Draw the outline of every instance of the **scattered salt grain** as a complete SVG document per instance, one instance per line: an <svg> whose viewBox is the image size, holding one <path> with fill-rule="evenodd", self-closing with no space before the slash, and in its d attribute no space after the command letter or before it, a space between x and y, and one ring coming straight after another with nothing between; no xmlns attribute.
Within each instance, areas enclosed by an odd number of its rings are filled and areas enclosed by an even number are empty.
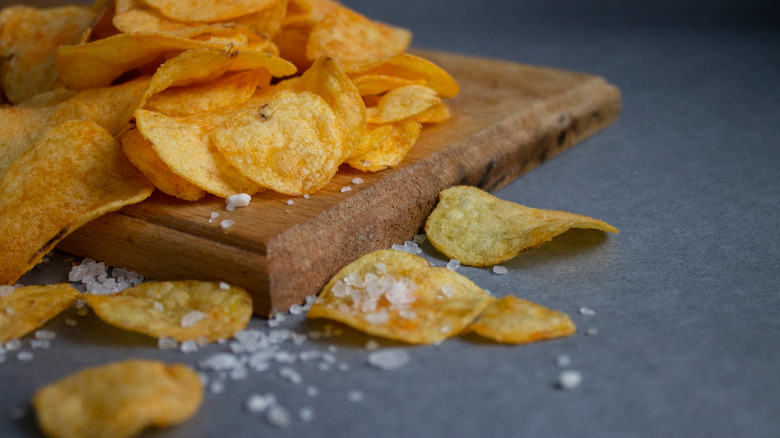
<svg viewBox="0 0 780 438"><path fill-rule="evenodd" d="M453 259L452 259L447 263L446 267L450 270L454 271L458 268L459 268L461 264L459 260Z"/></svg>
<svg viewBox="0 0 780 438"><path fill-rule="evenodd" d="M310 195L309 194L305 194L302 196L306 199L309 199L310 197Z"/></svg>
<svg viewBox="0 0 780 438"><path fill-rule="evenodd" d="M286 380L295 385L301 384L302 379L301 375L291 367L282 367L279 371L279 375Z"/></svg>
<svg viewBox="0 0 780 438"><path fill-rule="evenodd" d="M596 312L592 309L587 307L582 307L579 309L579 313L586 316L591 316L595 315Z"/></svg>
<svg viewBox="0 0 780 438"><path fill-rule="evenodd" d="M162 338L158 338L158 348L161 349L177 349L178 347L178 342L174 339L170 337L160 337Z"/></svg>
<svg viewBox="0 0 780 438"><path fill-rule="evenodd" d="M337 367L340 371L344 372L349 370L349 364L345 362L340 362Z"/></svg>
<svg viewBox="0 0 780 438"><path fill-rule="evenodd" d="M288 205L293 205L294 203L295 202L291 199L289 200L287 200L286 203Z"/></svg>
<svg viewBox="0 0 780 438"><path fill-rule="evenodd" d="M310 407L303 407L299 409L299 417L302 421L306 422L311 421L314 417L314 410Z"/></svg>
<svg viewBox="0 0 780 438"><path fill-rule="evenodd" d="M442 294L446 297L448 298L452 297L452 296L454 292L454 286L450 284L446 284L448 285L442 285L441 290Z"/></svg>
<svg viewBox="0 0 780 438"><path fill-rule="evenodd" d="M370 351L375 350L379 348L379 343L375 340L372 339L372 340L367 341L366 346L365 344L365 349Z"/></svg>
<svg viewBox="0 0 780 438"><path fill-rule="evenodd" d="M362 391L358 390L352 390L347 393L347 400L350 402L354 403L361 402L365 399L365 395Z"/></svg>
<svg viewBox="0 0 780 438"><path fill-rule="evenodd" d="M34 335L35 339L44 340L50 340L55 338L56 337L56 333L52 331L40 329L36 331Z"/></svg>
<svg viewBox="0 0 780 438"><path fill-rule="evenodd" d="M394 250L404 251L413 254L418 254L422 253L422 249L419 248L418 244L413 241L406 241L403 245L399 245L395 244L390 247Z"/></svg>
<svg viewBox="0 0 780 438"><path fill-rule="evenodd" d="M232 211L236 208L248 206L251 200L251 196L245 193L241 193L239 194L231 195L226 198L226 211Z"/></svg>
<svg viewBox="0 0 780 438"><path fill-rule="evenodd" d="M196 352L200 349L196 341L188 340L181 343L179 348L181 352L186 353L191 353Z"/></svg>
<svg viewBox="0 0 780 438"><path fill-rule="evenodd" d="M220 216L221 215L217 212L212 212L210 215L209 223L213 223L214 220Z"/></svg>
<svg viewBox="0 0 780 438"><path fill-rule="evenodd" d="M557 356L556 361L557 366L564 368L572 365L572 361L571 357L567 354L559 354L561 355Z"/></svg>
<svg viewBox="0 0 780 438"><path fill-rule="evenodd" d="M155 301L152 306L155 311L162 312L164 311L164 307L162 303L158 301Z"/></svg>
<svg viewBox="0 0 780 438"><path fill-rule="evenodd" d="M7 296L11 294L15 289L13 286L7 285L1 285L0 288L0 298L6 297Z"/></svg>
<svg viewBox="0 0 780 438"><path fill-rule="evenodd" d="M21 351L17 353L17 359L20 361L30 361L34 359L34 355L32 352L28 351Z"/></svg>
<svg viewBox="0 0 780 438"><path fill-rule="evenodd" d="M15 314L15 310L14 309L9 307L10 308L6 308L5 313L6 315L11 316Z"/></svg>
<svg viewBox="0 0 780 438"><path fill-rule="evenodd" d="M5 343L5 350L8 351L15 351L20 349L22 345L20 340L18 339L11 339Z"/></svg>
<svg viewBox="0 0 780 438"><path fill-rule="evenodd" d="M266 415L266 421L270 424L277 427L282 428L288 427L291 423L291 416L287 410L282 407L278 405L274 405L269 408Z"/></svg>
<svg viewBox="0 0 780 438"><path fill-rule="evenodd" d="M66 326L70 327L74 327L78 324L78 320L71 318L66 318L64 322Z"/></svg>
<svg viewBox="0 0 780 438"><path fill-rule="evenodd" d="M48 340L33 339L30 343L31 348L36 349L46 349L50 347L51 342Z"/></svg>
<svg viewBox="0 0 780 438"><path fill-rule="evenodd" d="M224 382L218 380L210 383L209 388L209 392L213 394L218 394L224 392L225 389Z"/></svg>
<svg viewBox="0 0 780 438"><path fill-rule="evenodd" d="M560 373L558 380L558 385L561 389L566 390L573 390L581 384L582 380L582 375L579 371L573 370L565 370Z"/></svg>
<svg viewBox="0 0 780 438"><path fill-rule="evenodd" d="M412 241L418 244L418 245L423 243L427 241L427 235L425 233L414 235Z"/></svg>
<svg viewBox="0 0 780 438"><path fill-rule="evenodd" d="M381 309L380 311L372 313L366 314L364 318L369 323L378 325L387 323L389 320L389 314L385 309Z"/></svg>
<svg viewBox="0 0 780 438"><path fill-rule="evenodd" d="M352 184L359 185L364 183L364 181L362 178L356 177L352 179Z"/></svg>
<svg viewBox="0 0 780 438"><path fill-rule="evenodd" d="M498 275L502 275L507 274L508 271L506 267L495 265L497 266L493 266L493 270L492 268L493 273L497 274Z"/></svg>
<svg viewBox="0 0 780 438"><path fill-rule="evenodd" d="M394 370L404 366L410 361L410 355L404 348L388 348L371 352L367 357L368 363L373 366L385 370Z"/></svg>
<svg viewBox="0 0 780 438"><path fill-rule="evenodd" d="M306 395L310 397L316 397L319 393L319 391L317 387L313 386L308 386L305 390Z"/></svg>
<svg viewBox="0 0 780 438"><path fill-rule="evenodd" d="M304 351L299 352L298 357L301 361L306 362L316 359L320 357L320 353L316 350L304 350Z"/></svg>
<svg viewBox="0 0 780 438"><path fill-rule="evenodd" d="M591 327L586 330L586 335L590 336L594 336L598 334L599 333L598 329L594 327Z"/></svg>
<svg viewBox="0 0 780 438"><path fill-rule="evenodd" d="M193 310L184 315L181 319L180 325L184 328L188 328L192 327L199 322L204 319L207 315L201 311Z"/></svg>
<svg viewBox="0 0 780 438"><path fill-rule="evenodd" d="M302 306L297 304L294 304L290 307L289 312L294 315L299 315L303 313L303 308Z"/></svg>
<svg viewBox="0 0 780 438"><path fill-rule="evenodd" d="M342 187L340 191L343 192L341 193L347 192L352 190L352 188L348 186L343 186L345 187Z"/></svg>
<svg viewBox="0 0 780 438"><path fill-rule="evenodd" d="M220 290L228 290L230 289L230 285L226 282L219 282L219 286Z"/></svg>
<svg viewBox="0 0 780 438"><path fill-rule="evenodd" d="M250 413L259 413L265 411L276 403L276 396L270 393L265 395L257 394L253 394L246 400L245 405L246 410Z"/></svg>
<svg viewBox="0 0 780 438"><path fill-rule="evenodd" d="M220 225L223 229L227 229L231 227L235 224L235 221L231 219L226 219L221 221Z"/></svg>

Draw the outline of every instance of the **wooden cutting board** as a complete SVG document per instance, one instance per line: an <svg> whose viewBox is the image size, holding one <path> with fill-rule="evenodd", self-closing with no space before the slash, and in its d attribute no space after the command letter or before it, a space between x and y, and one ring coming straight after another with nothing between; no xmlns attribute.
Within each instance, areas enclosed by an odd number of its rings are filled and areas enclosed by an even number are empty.
<svg viewBox="0 0 780 438"><path fill-rule="evenodd" d="M308 199L266 192L254 196L249 206L227 213L223 199L211 196L197 202L185 202L157 193L144 202L101 217L80 228L57 246L60 250L138 272L149 278L222 280L245 287L253 296L257 315L286 310L318 291L336 271L363 254L409 240L422 226L437 202L438 193L449 186L468 183L492 192L615 121L622 105L619 90L598 76L445 53L416 50L419 54L446 68L461 85L461 94L447 101L454 116L446 122L425 127L419 140L399 167L373 174L357 172L345 165L325 188ZM222 219L233 219L236 224L226 230L219 227ZM352 181L357 176L366 182L355 186ZM220 213L216 220L210 221L212 212Z"/></svg>

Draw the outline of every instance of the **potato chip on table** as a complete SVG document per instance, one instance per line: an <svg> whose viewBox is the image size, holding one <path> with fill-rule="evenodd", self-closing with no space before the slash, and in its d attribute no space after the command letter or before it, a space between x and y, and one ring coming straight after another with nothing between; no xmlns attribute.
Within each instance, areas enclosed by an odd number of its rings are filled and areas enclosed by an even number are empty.
<svg viewBox="0 0 780 438"><path fill-rule="evenodd" d="M392 90L381 96L375 106L370 106L366 109L367 119L368 123L378 124L395 122L415 116L441 103L441 98L437 95L435 91L422 85L410 85Z"/></svg>
<svg viewBox="0 0 780 438"><path fill-rule="evenodd" d="M585 216L564 212L531 208L497 198L475 187L457 186L441 191L439 203L426 221L425 230L432 245L449 257L469 266L488 266L503 262L517 256L520 252L537 247L552 238L572 228L587 228L616 233L616 228L602 221Z"/></svg>
<svg viewBox="0 0 780 438"><path fill-rule="evenodd" d="M576 332L576 327L571 320L568 315L510 295L494 301L468 326L467 330L502 343L521 344L562 337L569 336Z"/></svg>
<svg viewBox="0 0 780 438"><path fill-rule="evenodd" d="M28 286L15 288L11 293L5 296L0 295L0 346L12 339L17 339L41 327L51 319L74 304L81 294L68 283L39 286Z"/></svg>
<svg viewBox="0 0 780 438"><path fill-rule="evenodd" d="M465 277L445 267L431 267L425 259L402 251L390 250L381 250L363 256L339 271L326 285L306 317L313 318L327 318L335 320L367 333L409 343L428 344L436 343L461 332L494 299Z"/></svg>
<svg viewBox="0 0 780 438"><path fill-rule="evenodd" d="M40 429L49 437L62 438L83 438L100 437L123 438L135 436L150 427L168 427L182 423L194 416L200 407L203 397L203 389L199 374L184 364L167 364L158 361L134 359L84 369L39 389L32 398L32 403Z"/></svg>
<svg viewBox="0 0 780 438"><path fill-rule="evenodd" d="M345 162L353 168L363 171L374 172L397 166L416 142L422 130L422 125L413 119L406 119L398 122L386 124L369 124L357 148Z"/></svg>
<svg viewBox="0 0 780 438"><path fill-rule="evenodd" d="M172 338L178 341L193 340L204 340L212 342L229 338L246 326L252 316L252 300L246 291L239 287L213 282L188 280L184 281L150 282L143 283L114 295L84 295L84 299L100 319L109 324L127 330L143 333L156 338Z"/></svg>

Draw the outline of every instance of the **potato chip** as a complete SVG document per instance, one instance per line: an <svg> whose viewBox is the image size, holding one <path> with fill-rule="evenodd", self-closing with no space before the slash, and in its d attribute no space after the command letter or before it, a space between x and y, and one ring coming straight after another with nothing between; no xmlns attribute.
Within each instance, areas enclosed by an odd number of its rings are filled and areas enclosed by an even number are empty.
<svg viewBox="0 0 780 438"><path fill-rule="evenodd" d="M361 257L338 272L325 286L307 316L311 318L330 318L370 334L410 343L429 344L439 342L460 332L494 299L465 277L444 267L431 267L425 259L402 251L380 250Z"/></svg>
<svg viewBox="0 0 780 438"><path fill-rule="evenodd" d="M284 24L279 30L273 40L279 51L279 56L293 63L299 70L303 71L309 68L313 62L306 55L306 46L311 30L314 25L313 21L306 19L297 19Z"/></svg>
<svg viewBox="0 0 780 438"><path fill-rule="evenodd" d="M531 208L499 199L475 187L457 186L441 191L439 203L427 220L425 228L429 241L440 251L447 256L469 266L489 266L509 260L525 250L531 249L572 228L588 228L617 233L618 229L606 223L589 217L565 212Z"/></svg>
<svg viewBox="0 0 780 438"><path fill-rule="evenodd" d="M61 240L83 224L105 213L116 210L125 205L140 202L151 194L154 187L126 158L118 142L110 133L93 122L85 121L70 121L58 125L10 165L0 181L0 261L0 284L11 284L38 262Z"/></svg>
<svg viewBox="0 0 780 438"><path fill-rule="evenodd" d="M422 125L413 119L406 119L395 123L378 125L368 125L365 134L362 138L358 147L355 151L345 162L354 168L363 171L376 172L391 167L397 166L416 142L422 129Z"/></svg>
<svg viewBox="0 0 780 438"><path fill-rule="evenodd" d="M419 85L410 85L392 90L381 97L376 105L367 107L366 111L368 123L391 123L417 115L439 104L441 100L432 89Z"/></svg>
<svg viewBox="0 0 780 438"><path fill-rule="evenodd" d="M356 87L334 59L321 57L299 78L294 87L295 91L308 91L318 95L324 99L333 110L340 128L343 140L340 142L342 151L341 161L352 155L359 143L366 127L366 112L365 105Z"/></svg>
<svg viewBox="0 0 780 438"><path fill-rule="evenodd" d="M42 286L29 286L16 288L12 293L6 296L0 296L0 346L12 339L17 339L41 327L51 319L74 304L81 294L69 284L55 284Z"/></svg>
<svg viewBox="0 0 780 438"><path fill-rule="evenodd" d="M203 397L203 386L197 373L186 365L178 364L169 365L159 361L132 359L84 369L38 389L31 400L40 429L49 437L64 438L78 438L101 437L124 438L136 436L149 427L167 427L182 423L194 416L200 407Z"/></svg>
<svg viewBox="0 0 780 438"><path fill-rule="evenodd" d="M186 281L147 282L113 295L84 295L83 298L104 322L123 329L143 333L156 338L170 337L178 341L191 340L207 340L212 342L231 337L246 326L252 316L252 300L245 290L234 285L222 290L219 282L212 282L188 280Z"/></svg>
<svg viewBox="0 0 780 438"><path fill-rule="evenodd" d="M186 1L178 0L143 0L149 5L157 9L164 15L170 18L181 21L198 22L210 22L226 20L257 12L276 3L276 0L231 0L227 1L201 0L190 0Z"/></svg>
<svg viewBox="0 0 780 438"><path fill-rule="evenodd" d="M368 64L361 69L358 65L345 66L345 70L352 75L358 73L354 76L365 75L375 75L388 76L411 81L423 81L423 85L434 90L442 98L455 97L459 92L459 86L452 76L439 66L424 58L406 53L402 53L372 64Z"/></svg>
<svg viewBox="0 0 780 438"><path fill-rule="evenodd" d="M334 112L324 99L311 92L295 92L288 90L281 90L271 95L266 102L250 101L252 105L245 105L225 117L227 123L214 129L211 136L216 146L226 159L245 175L263 186L285 194L297 195L314 193L328 183L338 169L342 159L341 132Z"/></svg>
<svg viewBox="0 0 780 438"><path fill-rule="evenodd" d="M409 30L371 20L360 14L344 7L333 8L322 20L316 23L312 29L307 43L306 54L309 59L313 60L323 56L329 56L346 66L352 63L364 63L390 57L405 52L411 41L412 34Z"/></svg>
<svg viewBox="0 0 780 438"><path fill-rule="evenodd" d="M451 112L448 106L443 102L440 103L429 108L422 112L415 115L414 118L417 121L421 123L439 123L445 121L451 117Z"/></svg>
<svg viewBox="0 0 780 438"><path fill-rule="evenodd" d="M55 48L63 44L74 44L78 42L83 31L87 29L96 13L89 7L75 5L44 9L18 5L0 9L0 57L4 62L0 63L0 87L10 102L19 103L51 88L57 77L54 61Z"/></svg>
<svg viewBox="0 0 780 438"><path fill-rule="evenodd" d="M373 74L356 75L352 78L361 96L374 95L380 95L394 89L409 85L424 85L426 81L422 79L414 80L405 79L392 76Z"/></svg>
<svg viewBox="0 0 780 438"><path fill-rule="evenodd" d="M569 336L576 332L576 327L568 316L564 313L552 310L529 301L515 297L510 295L494 301L487 307L467 329L479 335L502 343L519 344L528 343L562 337Z"/></svg>
<svg viewBox="0 0 780 438"><path fill-rule="evenodd" d="M280 28L285 17L288 4L288 0L273 0L268 6L261 10L247 15L244 15L230 19L230 22L243 26L252 30L256 33L265 37L271 39L276 35Z"/></svg>
<svg viewBox="0 0 780 438"><path fill-rule="evenodd" d="M124 152L133 165L141 171L158 189L167 194L184 200L193 201L203 198L206 192L172 172L168 166L159 158L152 148L150 143L142 136L135 127L122 133L119 138Z"/></svg>

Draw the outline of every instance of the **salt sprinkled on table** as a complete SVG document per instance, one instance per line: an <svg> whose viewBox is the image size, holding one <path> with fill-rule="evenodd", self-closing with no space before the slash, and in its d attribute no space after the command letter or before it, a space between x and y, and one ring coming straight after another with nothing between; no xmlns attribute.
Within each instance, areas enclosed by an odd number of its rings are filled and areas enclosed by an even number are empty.
<svg viewBox="0 0 780 438"><path fill-rule="evenodd" d="M248 206L251 200L251 196L245 193L241 193L239 194L231 195L226 198L226 211L232 211L236 208Z"/></svg>
<svg viewBox="0 0 780 438"><path fill-rule="evenodd" d="M367 356L367 360L370 365L385 370L394 370L404 366L410 361L410 356L407 350L402 348L389 348L385 349L373 351Z"/></svg>

